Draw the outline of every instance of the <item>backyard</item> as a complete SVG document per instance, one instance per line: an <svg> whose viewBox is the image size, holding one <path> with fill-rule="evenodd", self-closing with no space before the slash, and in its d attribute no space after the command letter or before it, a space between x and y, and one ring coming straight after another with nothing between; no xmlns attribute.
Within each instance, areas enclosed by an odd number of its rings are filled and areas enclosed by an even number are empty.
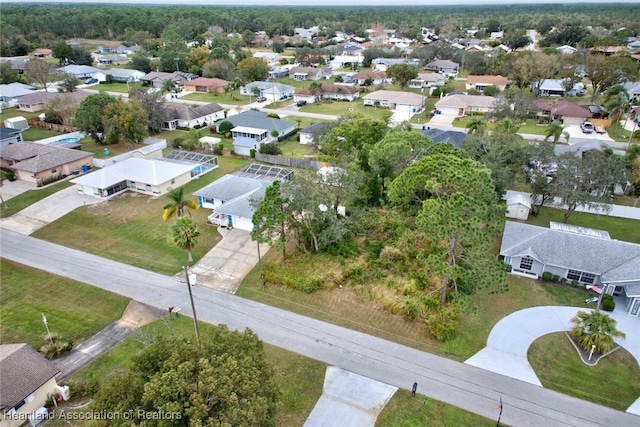
<svg viewBox="0 0 640 427"><path fill-rule="evenodd" d="M142 83L129 83L129 84L121 82L103 82L103 83L92 85L87 88L89 89L110 92L115 92L125 94L129 93L130 89L139 88L143 88Z"/></svg>
<svg viewBox="0 0 640 427"><path fill-rule="evenodd" d="M249 96L244 96L239 94L238 90L233 92L228 92L219 94L215 93L202 93L194 92L180 97L181 100L188 100L202 102L237 105L246 105L250 104ZM251 97L251 101L255 102L255 97Z"/></svg>

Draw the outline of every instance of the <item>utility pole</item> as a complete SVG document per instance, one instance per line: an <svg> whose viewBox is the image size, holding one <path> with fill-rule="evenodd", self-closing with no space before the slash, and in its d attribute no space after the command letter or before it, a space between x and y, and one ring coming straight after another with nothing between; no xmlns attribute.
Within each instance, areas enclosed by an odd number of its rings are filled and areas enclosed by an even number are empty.
<svg viewBox="0 0 640 427"><path fill-rule="evenodd" d="M186 282L188 289L191 304L193 315L193 319L196 338L198 345L200 344L199 334L199 330L196 312L192 291L190 281L189 279L188 266L184 264L183 268L185 272Z"/></svg>

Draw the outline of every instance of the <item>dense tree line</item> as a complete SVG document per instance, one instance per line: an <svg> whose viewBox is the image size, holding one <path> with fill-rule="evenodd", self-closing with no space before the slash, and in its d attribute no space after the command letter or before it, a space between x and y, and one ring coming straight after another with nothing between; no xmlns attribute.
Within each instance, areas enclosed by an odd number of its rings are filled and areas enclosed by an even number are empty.
<svg viewBox="0 0 640 427"><path fill-rule="evenodd" d="M3 56L23 55L34 46L52 46L62 38L83 38L120 40L125 39L139 43L147 39L160 38L165 30L172 30L185 40L195 40L207 32L243 33L247 31L266 31L269 36L294 34L294 28L318 25L323 29L323 35L331 36L336 30L363 34L363 30L377 22L384 27L397 29L402 36L415 37L420 27L425 26L444 32L456 32L472 26L496 29L540 28L545 35L553 27L567 23L598 26L613 29L623 27L635 33L640 32L640 8L630 5L572 5L568 4L546 5L542 15L536 5L502 5L419 7L413 6L391 7L242 7L104 5L33 4L29 5L3 5L0 18L1 40L0 50Z"/></svg>

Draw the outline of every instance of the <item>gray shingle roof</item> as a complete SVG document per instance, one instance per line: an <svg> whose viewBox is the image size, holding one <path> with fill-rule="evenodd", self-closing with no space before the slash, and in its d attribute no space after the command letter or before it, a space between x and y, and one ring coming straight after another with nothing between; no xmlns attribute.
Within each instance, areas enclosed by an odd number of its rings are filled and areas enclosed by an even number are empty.
<svg viewBox="0 0 640 427"><path fill-rule="evenodd" d="M429 136L433 142L438 143L449 143L453 145L457 148L462 148L462 142L469 136L466 132L456 131L444 130L432 128L433 129L427 129L422 131L423 134Z"/></svg>
<svg viewBox="0 0 640 427"><path fill-rule="evenodd" d="M259 188L261 185L260 181L254 179L235 176L236 175L226 175L194 193L197 196L222 200L226 202L234 199L243 195L254 191Z"/></svg>
<svg viewBox="0 0 640 427"><path fill-rule="evenodd" d="M600 275L603 283L640 281L640 245L611 239L607 239L509 221L507 221L503 235L500 255L507 256L530 255L544 264L573 269Z"/></svg>
<svg viewBox="0 0 640 427"><path fill-rule="evenodd" d="M165 120L194 120L224 110L224 108L218 104L213 103L202 105L194 107L184 104L173 104L164 106L165 114Z"/></svg>
<svg viewBox="0 0 640 427"><path fill-rule="evenodd" d="M20 129L15 129L3 127L0 127L0 140L3 140L7 138L11 138L17 134L19 134L23 131Z"/></svg>
<svg viewBox="0 0 640 427"><path fill-rule="evenodd" d="M241 126L259 129L266 129L269 133L274 130L277 130L280 134L295 125L295 123L285 120L268 117L266 113L260 111L250 110L216 122L215 124L218 125L223 121L228 121L232 123L234 127Z"/></svg>
<svg viewBox="0 0 640 427"><path fill-rule="evenodd" d="M318 122L303 129L299 131L300 134L304 134L325 133L329 131L329 130L335 126L336 125L329 122Z"/></svg>
<svg viewBox="0 0 640 427"><path fill-rule="evenodd" d="M42 356L35 350L26 344L6 344L0 346L0 377L2 380L2 385L0 388L0 411L4 411L12 408L18 404L28 396L60 372L53 364Z"/></svg>
<svg viewBox="0 0 640 427"><path fill-rule="evenodd" d="M11 160L17 162L11 168L32 173L36 173L61 166L70 162L85 158L90 159L93 155L93 153L78 150L48 146L47 145L25 142L21 142L16 144L11 144L0 149L0 158Z"/></svg>

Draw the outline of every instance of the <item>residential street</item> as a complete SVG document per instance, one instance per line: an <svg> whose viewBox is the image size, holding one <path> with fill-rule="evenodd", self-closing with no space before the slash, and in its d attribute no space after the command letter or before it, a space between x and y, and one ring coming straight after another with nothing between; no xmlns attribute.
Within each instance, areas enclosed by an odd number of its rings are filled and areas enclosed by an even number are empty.
<svg viewBox="0 0 640 427"><path fill-rule="evenodd" d="M487 371L416 350L374 337L227 294L198 286L193 288L199 320L210 323L223 323L234 329L252 328L265 342L282 347L364 376L409 390L414 381L420 383L420 392L430 397L452 404L493 419L498 417L498 402L502 397L504 407L502 422L515 426L640 426L640 417L587 402ZM96 286L163 309L172 306L179 306L184 314L191 314L186 285L173 278L150 272L22 235L5 229L0 229L0 257Z"/></svg>

